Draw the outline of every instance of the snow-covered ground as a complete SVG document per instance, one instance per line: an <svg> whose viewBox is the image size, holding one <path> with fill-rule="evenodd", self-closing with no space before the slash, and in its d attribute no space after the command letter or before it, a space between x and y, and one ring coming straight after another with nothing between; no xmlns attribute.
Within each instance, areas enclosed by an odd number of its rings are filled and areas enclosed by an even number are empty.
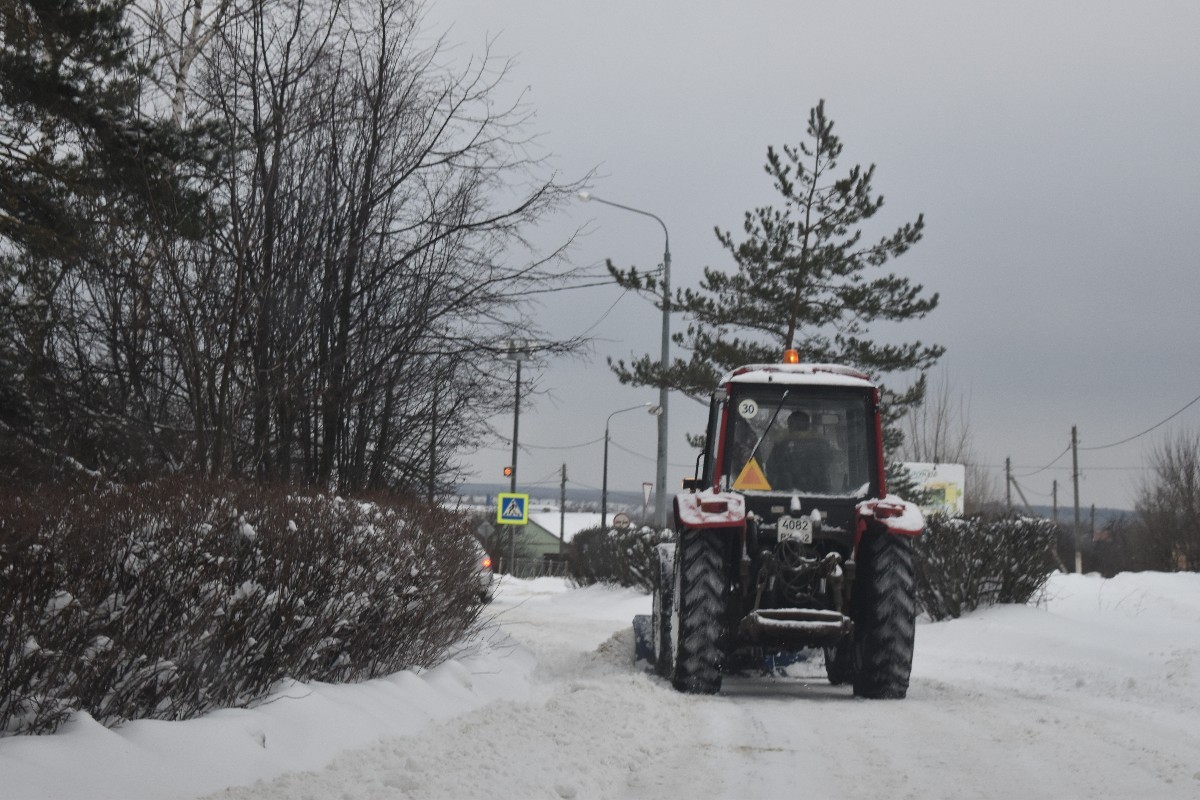
<svg viewBox="0 0 1200 800"><path fill-rule="evenodd" d="M961 620L919 626L912 687L907 701L856 701L847 688L827 685L819 660L803 665L787 678L731 678L717 697L681 696L631 659L630 618L650 607L648 598L633 591L599 587L572 590L556 579L506 582L490 609L491 627L452 661L424 675L403 674L357 686L294 685L255 709L223 711L185 723L136 722L111 732L82 717L53 737L0 739L0 798L181 798L363 800L370 798L690 798L823 797L850 798L1200 798L1200 574L1140 574L1105 579L1055 575L1042 606L994 608Z"/></svg>

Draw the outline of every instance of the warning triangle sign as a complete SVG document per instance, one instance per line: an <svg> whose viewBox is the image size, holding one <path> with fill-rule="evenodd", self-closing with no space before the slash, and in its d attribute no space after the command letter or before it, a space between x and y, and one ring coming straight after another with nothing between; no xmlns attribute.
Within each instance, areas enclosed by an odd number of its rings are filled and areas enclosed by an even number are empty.
<svg viewBox="0 0 1200 800"><path fill-rule="evenodd" d="M751 458L745 466L734 483L732 488L735 490L770 491L772 488L755 458Z"/></svg>

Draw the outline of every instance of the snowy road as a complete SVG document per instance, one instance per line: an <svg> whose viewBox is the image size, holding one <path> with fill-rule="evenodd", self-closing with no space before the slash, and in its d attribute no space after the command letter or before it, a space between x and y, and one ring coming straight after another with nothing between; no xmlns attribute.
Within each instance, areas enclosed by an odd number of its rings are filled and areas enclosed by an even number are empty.
<svg viewBox="0 0 1200 800"><path fill-rule="evenodd" d="M205 796L227 800L370 800L400 798L954 798L1097 798L1163 800L1200 798L1200 574L1117 576L1116 580L1055 575L1043 606L995 608L958 621L919 625L912 685L907 701L856 701L846 687L830 687L817 660L787 679L730 679L717 697L681 696L631 659L631 617L648 610L649 598L628 590L599 587L572 590L556 579L509 583L489 610L493 620L485 636L445 665L421 675L406 673L354 686L290 685L254 709L228 710L186 723L136 722L108 731L82 715L56 736L0 739L0 798L106 798L159 800Z"/></svg>
<svg viewBox="0 0 1200 800"><path fill-rule="evenodd" d="M340 757L327 769L221 795L234 798L502 797L507 798L831 797L840 798L1196 798L1200 791L1200 575L1142 575L1115 579L1055 577L1046 608L996 608L964 620L920 626L911 695L903 702L857 701L846 688L828 686L818 661L796 678L729 680L719 697L683 697L630 661L629 619L648 605L645 596L602 588L567 591L550 581L512 586L493 604L498 625L536 655L527 697L496 702L427 730L424 734Z"/></svg>

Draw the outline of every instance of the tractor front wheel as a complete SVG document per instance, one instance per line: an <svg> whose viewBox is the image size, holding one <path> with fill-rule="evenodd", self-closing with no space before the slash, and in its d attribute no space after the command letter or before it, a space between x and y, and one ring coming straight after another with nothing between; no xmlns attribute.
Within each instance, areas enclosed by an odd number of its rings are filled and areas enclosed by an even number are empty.
<svg viewBox="0 0 1200 800"><path fill-rule="evenodd" d="M671 683L677 690L688 693L711 694L718 692L721 684L721 641L728 589L724 559L726 534L719 530L681 531L677 544L674 562L674 660Z"/></svg>
<svg viewBox="0 0 1200 800"><path fill-rule="evenodd" d="M653 595L653 627L655 670L662 677L670 679L673 665L672 630L672 613L674 598L674 563L675 545L665 543L656 546L655 551L657 562L657 581Z"/></svg>
<svg viewBox="0 0 1200 800"><path fill-rule="evenodd" d="M846 638L836 645L824 647L825 665L826 674L831 685L844 685L853 681L855 672L854 661L854 646L852 638Z"/></svg>

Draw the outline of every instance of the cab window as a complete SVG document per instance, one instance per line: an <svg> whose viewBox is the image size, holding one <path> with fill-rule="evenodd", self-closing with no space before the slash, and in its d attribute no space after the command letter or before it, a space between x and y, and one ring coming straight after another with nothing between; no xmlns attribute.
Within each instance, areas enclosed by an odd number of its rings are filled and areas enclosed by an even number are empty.
<svg viewBox="0 0 1200 800"><path fill-rule="evenodd" d="M868 398L864 393L804 386L802 391L781 387L737 387L732 398L723 482L739 491L793 493L830 496L864 496L870 492L872 451L869 446L871 425Z"/></svg>

